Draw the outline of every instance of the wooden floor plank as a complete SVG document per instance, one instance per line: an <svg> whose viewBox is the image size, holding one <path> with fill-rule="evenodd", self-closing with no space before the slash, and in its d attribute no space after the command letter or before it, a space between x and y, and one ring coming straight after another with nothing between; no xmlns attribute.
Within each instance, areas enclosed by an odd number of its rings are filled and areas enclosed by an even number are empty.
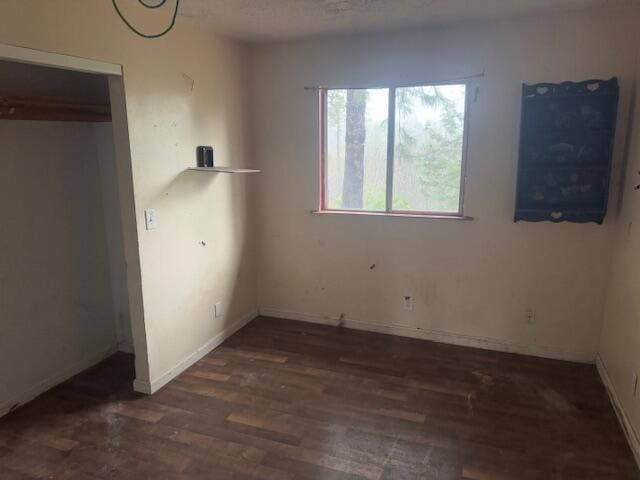
<svg viewBox="0 0 640 480"><path fill-rule="evenodd" d="M0 420L0 478L10 480L53 479L57 480L126 479L288 480L309 479L336 480L396 480L413 479L466 480L593 479L640 480L640 474L594 366L576 364L270 318L258 318L150 398L131 391L134 357L121 353L64 383Z"/></svg>

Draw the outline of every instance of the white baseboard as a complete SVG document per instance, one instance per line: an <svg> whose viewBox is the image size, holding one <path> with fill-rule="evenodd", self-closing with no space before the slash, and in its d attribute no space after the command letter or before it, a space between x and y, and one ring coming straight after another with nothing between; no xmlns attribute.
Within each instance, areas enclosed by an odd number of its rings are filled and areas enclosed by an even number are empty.
<svg viewBox="0 0 640 480"><path fill-rule="evenodd" d="M346 328L408 337L456 345L474 347L489 350L506 352L576 362L593 364L595 355L576 352L564 351L556 348L539 345L529 345L519 344L499 339L472 336L436 330L419 329L396 325L382 325L350 319L340 319L325 316L288 311L270 307L259 307L260 315L334 326L341 325Z"/></svg>
<svg viewBox="0 0 640 480"><path fill-rule="evenodd" d="M30 401L50 389L87 369L99 363L113 354L118 351L117 345L112 345L106 349L93 355L87 357L67 367L62 369L49 377L36 383L25 391L16 394L5 400L0 400L0 418L16 408Z"/></svg>
<svg viewBox="0 0 640 480"><path fill-rule="evenodd" d="M205 356L217 347L233 334L258 316L257 310L253 310L243 316L207 342L164 374L150 382L141 381L136 379L133 386L135 391L146 394L152 394L156 392L187 369Z"/></svg>
<svg viewBox="0 0 640 480"><path fill-rule="evenodd" d="M640 438L631 423L620 401L616 391L602 360L599 355L596 359L596 365L601 379L605 386L612 404L635 458L638 465L640 468Z"/></svg>

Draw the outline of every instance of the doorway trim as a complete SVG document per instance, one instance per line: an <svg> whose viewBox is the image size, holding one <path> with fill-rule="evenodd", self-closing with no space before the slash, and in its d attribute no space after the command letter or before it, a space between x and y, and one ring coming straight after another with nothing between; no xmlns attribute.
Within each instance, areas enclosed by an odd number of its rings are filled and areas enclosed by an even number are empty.
<svg viewBox="0 0 640 480"><path fill-rule="evenodd" d="M0 59L41 66L51 67L87 73L121 76L123 73L121 65L67 55L4 44L0 44Z"/></svg>
<svg viewBox="0 0 640 480"><path fill-rule="evenodd" d="M134 389L144 393L152 393L142 386L150 383L146 331L142 287L142 281L132 168L132 164L123 69L123 65L69 55L0 43L0 60L108 76L115 147L115 156L119 198L127 273L129 304L129 310L135 357L135 374ZM42 393L51 386L36 392L33 396Z"/></svg>

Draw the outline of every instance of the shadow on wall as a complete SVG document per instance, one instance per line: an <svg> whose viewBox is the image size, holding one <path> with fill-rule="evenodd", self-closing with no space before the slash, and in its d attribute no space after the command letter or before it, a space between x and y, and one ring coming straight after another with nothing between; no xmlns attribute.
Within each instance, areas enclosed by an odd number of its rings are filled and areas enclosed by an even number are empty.
<svg viewBox="0 0 640 480"><path fill-rule="evenodd" d="M631 147L636 120L635 116L637 92L637 80L634 80L630 93L630 97L629 101L630 105L627 124L625 126L625 140L622 158L619 166L620 170L618 196L616 206L616 217L620 216L622 212L625 192L627 173L627 169L631 152ZM640 184L640 176L638 182Z"/></svg>
<svg viewBox="0 0 640 480"><path fill-rule="evenodd" d="M158 229L142 234L147 254L153 258L165 258L163 267L172 271L172 275L168 280L152 279L167 295L171 295L174 304L169 312L161 312L165 317L160 323L171 331L183 329L184 323L178 319L189 319L189 332L179 340L184 344L177 353L180 358L187 358L216 336L231 329L249 314L248 309L257 310L255 303L255 281L253 269L254 252L249 218L251 205L247 198L249 178L245 175L188 171L181 172L162 188L149 201L158 214ZM171 258L167 251L156 250L160 243L181 252L180 259ZM162 372L155 371L155 378ZM161 236L161 242L153 236Z"/></svg>
<svg viewBox="0 0 640 480"><path fill-rule="evenodd" d="M109 265L100 187L99 171L91 125L77 122L56 122L4 121L0 133L0 142L3 146L2 173L0 177L1 192L6 201L0 202L0 215L3 219L3 233L0 240L0 271L12 278L0 292L0 300L3 324L0 339L0 411L6 402L21 403L35 393L102 359L101 355L113 349L116 343L109 275ZM30 352L40 352L37 356L25 355L25 347Z"/></svg>

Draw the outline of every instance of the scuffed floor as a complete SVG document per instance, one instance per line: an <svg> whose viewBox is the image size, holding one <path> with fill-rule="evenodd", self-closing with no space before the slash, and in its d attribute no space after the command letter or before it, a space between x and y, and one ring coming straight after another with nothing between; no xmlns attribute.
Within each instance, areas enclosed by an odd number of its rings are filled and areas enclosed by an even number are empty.
<svg viewBox="0 0 640 480"><path fill-rule="evenodd" d="M638 470L594 366L534 358L283 320L258 318L151 398L132 393L133 357L121 353L49 392L0 421L0 479L207 479L262 480L325 479L330 480L479 479L639 479Z"/></svg>

